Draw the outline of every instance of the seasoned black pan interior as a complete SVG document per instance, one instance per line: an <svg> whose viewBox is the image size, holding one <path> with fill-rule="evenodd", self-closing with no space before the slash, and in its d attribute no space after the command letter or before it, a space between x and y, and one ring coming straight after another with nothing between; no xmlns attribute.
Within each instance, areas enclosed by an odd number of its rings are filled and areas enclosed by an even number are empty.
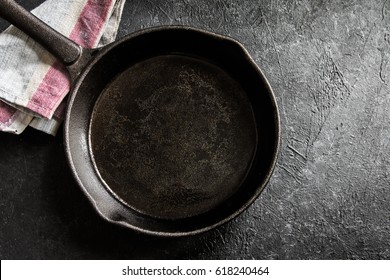
<svg viewBox="0 0 390 280"><path fill-rule="evenodd" d="M92 62L84 71L75 86L69 102L65 128L65 137L68 159L77 180L100 214L107 220L151 234L175 236L192 234L210 229L231 219L250 205L263 189L271 174L276 160L279 133L277 109L272 91L263 75L240 44L228 38L191 28L177 27L161 27L135 33L99 51Z"/></svg>
<svg viewBox="0 0 390 280"><path fill-rule="evenodd" d="M159 55L132 65L112 80L103 91L95 105L91 123L91 144L96 167L109 190L128 206L144 214L163 219L177 219L195 216L213 209L235 193L244 180L251 165L256 147L256 127L251 104L242 86L221 68L208 61L183 55Z"/></svg>

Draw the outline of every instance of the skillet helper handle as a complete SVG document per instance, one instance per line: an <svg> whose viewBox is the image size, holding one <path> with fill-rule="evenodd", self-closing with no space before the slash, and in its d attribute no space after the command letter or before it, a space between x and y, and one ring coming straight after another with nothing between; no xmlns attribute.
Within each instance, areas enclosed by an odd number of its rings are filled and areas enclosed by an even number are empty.
<svg viewBox="0 0 390 280"><path fill-rule="evenodd" d="M69 39L53 29L36 17L31 13L12 0L0 0L0 16L18 28L31 37L64 63L65 65L69 66L75 63L81 55L82 51L81 47Z"/></svg>

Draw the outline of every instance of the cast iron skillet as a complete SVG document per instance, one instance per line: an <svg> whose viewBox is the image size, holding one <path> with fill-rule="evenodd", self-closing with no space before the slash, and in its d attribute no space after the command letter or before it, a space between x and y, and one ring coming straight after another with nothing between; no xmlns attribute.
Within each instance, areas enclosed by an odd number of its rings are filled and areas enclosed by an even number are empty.
<svg viewBox="0 0 390 280"><path fill-rule="evenodd" d="M211 229L228 221L246 209L259 195L268 181L274 168L279 146L279 120L277 107L272 89L263 74L240 43L230 38L190 27L176 26L160 27L139 31L105 47L91 50L82 48L50 28L12 1L0 0L0 15L28 34L48 49L66 65L73 81L73 89L70 95L64 127L66 153L73 175L100 215L106 220L145 233L166 236L179 236L195 234Z"/></svg>

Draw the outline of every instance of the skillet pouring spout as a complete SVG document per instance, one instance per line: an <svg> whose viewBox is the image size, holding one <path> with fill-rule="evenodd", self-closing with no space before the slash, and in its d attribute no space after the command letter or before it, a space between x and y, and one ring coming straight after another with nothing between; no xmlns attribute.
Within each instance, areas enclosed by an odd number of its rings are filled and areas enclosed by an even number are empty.
<svg viewBox="0 0 390 280"><path fill-rule="evenodd" d="M265 76L242 45L234 39L196 28L183 26L164 26L138 31L98 50L85 50L45 25L12 1L0 0L1 15L28 33L67 65L72 77L76 77L69 99L64 127L65 149L70 168L76 180L98 213L108 221L144 233L162 236L181 236L197 234L217 227L239 215L259 196L269 180L275 166L279 148L279 116L274 94ZM59 50L57 40L66 42ZM26 25L34 26L38 31L33 32Z"/></svg>

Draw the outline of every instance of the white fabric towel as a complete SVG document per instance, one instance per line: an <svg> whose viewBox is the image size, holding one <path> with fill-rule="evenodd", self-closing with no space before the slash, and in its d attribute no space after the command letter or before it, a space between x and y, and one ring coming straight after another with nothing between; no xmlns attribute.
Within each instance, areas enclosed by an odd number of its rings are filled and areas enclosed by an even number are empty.
<svg viewBox="0 0 390 280"><path fill-rule="evenodd" d="M62 64L41 46L14 26L10 26L0 36L0 131L9 132L19 134L29 125L48 134L55 135L61 123L66 107L64 99L70 89L70 83L67 72ZM39 18L56 30L84 47L92 48L102 46L115 40L125 0L66 0L62 1L48 0L32 11Z"/></svg>

